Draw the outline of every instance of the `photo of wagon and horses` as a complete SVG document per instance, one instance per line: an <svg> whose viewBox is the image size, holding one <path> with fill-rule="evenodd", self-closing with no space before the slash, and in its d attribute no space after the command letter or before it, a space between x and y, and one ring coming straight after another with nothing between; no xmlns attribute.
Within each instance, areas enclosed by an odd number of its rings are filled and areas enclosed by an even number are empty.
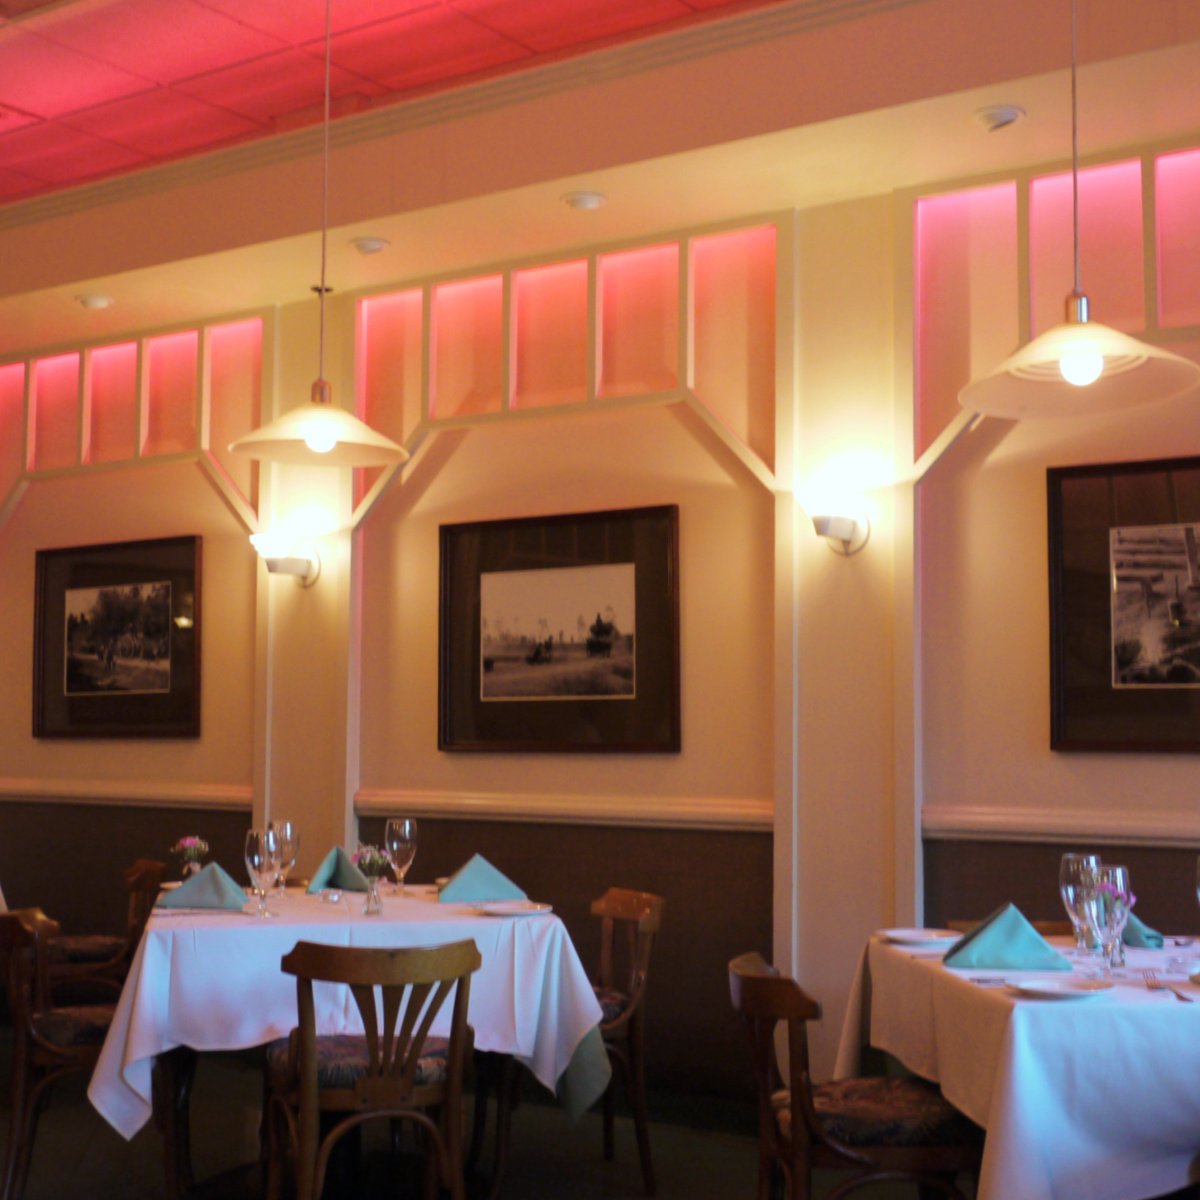
<svg viewBox="0 0 1200 1200"><path fill-rule="evenodd" d="M481 625L480 699L487 701L524 700L633 699L636 695L635 658L635 566L632 562L575 567L481 573L480 579Z"/></svg>
<svg viewBox="0 0 1200 1200"><path fill-rule="evenodd" d="M1113 686L1118 688L1141 687L1200 688L1200 554L1195 524L1173 525L1113 528L1110 532L1111 608Z"/></svg>
<svg viewBox="0 0 1200 1200"><path fill-rule="evenodd" d="M69 696L108 695L115 693L169 693L171 688L171 582L156 582L71 589L65 591L65 649L64 694Z"/></svg>

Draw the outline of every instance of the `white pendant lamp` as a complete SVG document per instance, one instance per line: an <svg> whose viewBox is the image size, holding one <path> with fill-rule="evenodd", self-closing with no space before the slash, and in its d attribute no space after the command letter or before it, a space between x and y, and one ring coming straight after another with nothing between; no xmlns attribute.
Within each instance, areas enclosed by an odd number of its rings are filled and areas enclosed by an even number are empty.
<svg viewBox="0 0 1200 1200"><path fill-rule="evenodd" d="M323 118L321 258L319 296L319 374L312 387L310 401L232 442L229 451L258 459L291 464L361 467L402 463L410 457L404 448L332 402L330 384L324 379L326 273L328 216L331 71L331 0L326 0L324 105Z"/></svg>
<svg viewBox="0 0 1200 1200"><path fill-rule="evenodd" d="M1072 200L1074 287L1066 302L1065 322L1038 336L986 374L972 381L959 392L959 404L970 412L1007 418L1058 417L1098 413L1176 397L1200 384L1200 364L1089 319L1088 301L1080 286L1077 88L1077 25L1076 0L1071 0L1071 60Z"/></svg>

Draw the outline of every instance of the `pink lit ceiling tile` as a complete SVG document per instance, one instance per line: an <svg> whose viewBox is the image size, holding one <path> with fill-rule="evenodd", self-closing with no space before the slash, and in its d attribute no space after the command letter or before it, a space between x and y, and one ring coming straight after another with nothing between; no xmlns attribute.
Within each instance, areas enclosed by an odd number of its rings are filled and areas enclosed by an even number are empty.
<svg viewBox="0 0 1200 1200"><path fill-rule="evenodd" d="M34 123L38 119L30 115L16 110L0 107L0 134L5 134Z"/></svg>
<svg viewBox="0 0 1200 1200"><path fill-rule="evenodd" d="M23 196L32 194L41 189L42 181L31 176L0 166L0 199L13 200Z"/></svg>
<svg viewBox="0 0 1200 1200"><path fill-rule="evenodd" d="M325 25L325 0L255 0L251 5L244 0L205 0L207 7L226 14L243 24L295 45L323 38ZM445 0L338 0L332 8L332 28L335 35L392 18L413 11L441 4Z"/></svg>
<svg viewBox="0 0 1200 1200"><path fill-rule="evenodd" d="M286 115L312 109L317 117L323 98L324 62L314 54L298 50L287 50L251 62L212 72L178 84L175 90L233 111L253 120L268 123ZM380 94L386 89L340 69L334 62L331 75L333 97L357 94L372 96Z"/></svg>
<svg viewBox="0 0 1200 1200"><path fill-rule="evenodd" d="M271 52L280 46L279 40L190 0L104 0L98 2L58 6L39 17L34 26L39 36L107 64L144 75L162 84Z"/></svg>
<svg viewBox="0 0 1200 1200"><path fill-rule="evenodd" d="M0 26L0 104L34 115L49 118L130 95L146 89L150 79L108 65L19 29Z"/></svg>
<svg viewBox="0 0 1200 1200"><path fill-rule="evenodd" d="M130 149L51 122L0 137L0 165L55 185L72 184L121 170L137 168L146 165L146 156Z"/></svg>
<svg viewBox="0 0 1200 1200"><path fill-rule="evenodd" d="M425 10L334 39L333 58L343 66L394 90L399 91L502 65L528 55L525 49L451 10L439 7Z"/></svg>
<svg viewBox="0 0 1200 1200"><path fill-rule="evenodd" d="M500 34L536 51L543 52L578 46L615 35L644 29L691 15L691 10L680 0L450 0L454 8Z"/></svg>
<svg viewBox="0 0 1200 1200"><path fill-rule="evenodd" d="M242 117L173 91L163 89L73 115L65 122L73 128L137 150L149 158L161 158L263 132L262 127Z"/></svg>

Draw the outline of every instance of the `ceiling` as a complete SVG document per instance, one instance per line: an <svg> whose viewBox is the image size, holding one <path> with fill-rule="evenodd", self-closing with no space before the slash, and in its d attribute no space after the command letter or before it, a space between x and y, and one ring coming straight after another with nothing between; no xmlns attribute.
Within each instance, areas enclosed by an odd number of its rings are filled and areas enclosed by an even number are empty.
<svg viewBox="0 0 1200 1200"><path fill-rule="evenodd" d="M293 129L320 120L323 106L325 5L322 0L0 0L0 204ZM357 113L465 81L528 68L598 47L672 29L780 0L334 0L332 5L331 106L335 116Z"/></svg>
<svg viewBox="0 0 1200 1200"><path fill-rule="evenodd" d="M79 204L102 217L136 201L102 196L105 187L148 180L138 195L153 197L156 173L187 169L200 179L240 152L264 157L320 120L323 0L0 0L0 131L0 181L1 246L34 245L39 277L21 280L0 252L0 358L309 299L319 260L317 179L296 175L309 219L292 233L266 222L255 238L216 240L208 253L178 251L178 230L145 230L152 249L131 246L125 258L55 245L56 213L33 215L42 206ZM783 120L753 136L717 135L722 113L702 112L703 137L672 153L629 152L640 131L617 122L606 165L419 202L378 205L371 220L334 219L329 232L329 278L338 295L438 275L766 213L1065 164L1069 154L1069 88L1063 53L1038 55L1036 32L1013 62L1041 64L1016 71L1007 63L980 86L931 84L908 104L873 100L876 77L861 71L868 103L830 119ZM347 128L455 94L460 84L497 80L499 86L564 67L587 79L593 51L644 53L664 33L656 61L671 62L679 39L728 45L726 19L770 22L789 10L834 12L842 23L875 14L969 4L967 0L334 0L334 103ZM1085 160L1145 144L1200 145L1200 13L1189 14L1196 0L1162 0L1178 31L1126 54L1120 28L1110 48L1080 68L1081 145ZM988 0L972 0L959 35L970 39L979 18L991 14L993 38L1016 21ZM974 119L977 109L1003 103L1019 105L1027 118L991 134ZM595 212L575 212L560 201L571 188L596 189L610 201ZM391 242L383 253L363 257L350 244L355 235L375 235ZM116 298L107 310L83 309L76 297L91 291ZM902 56L932 76L935 62L922 47ZM1132 22L1126 0L1087 0L1093 9L1111 3ZM953 55L943 54L936 67L955 79ZM1044 0L1005 0L1035 13ZM766 88L790 88L792 73ZM71 145L101 148L76 157ZM979 65L957 77L979 79Z"/></svg>

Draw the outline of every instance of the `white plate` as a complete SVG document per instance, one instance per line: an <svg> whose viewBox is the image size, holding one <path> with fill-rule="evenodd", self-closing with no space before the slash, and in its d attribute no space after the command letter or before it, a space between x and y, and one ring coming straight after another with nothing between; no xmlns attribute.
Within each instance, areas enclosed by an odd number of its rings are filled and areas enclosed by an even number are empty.
<svg viewBox="0 0 1200 1200"><path fill-rule="evenodd" d="M1049 1000L1068 1000L1094 997L1114 987L1112 981L1100 980L1027 980L1013 982L1010 986L1012 991L1025 998Z"/></svg>
<svg viewBox="0 0 1200 1200"><path fill-rule="evenodd" d="M509 901L487 903L477 906L477 911L484 915L499 916L523 916L548 913L553 912L552 905L526 900L513 900Z"/></svg>
<svg viewBox="0 0 1200 1200"><path fill-rule="evenodd" d="M881 929L878 935L888 942L902 945L923 946L949 945L958 940L963 935L951 930L939 929L907 928Z"/></svg>

